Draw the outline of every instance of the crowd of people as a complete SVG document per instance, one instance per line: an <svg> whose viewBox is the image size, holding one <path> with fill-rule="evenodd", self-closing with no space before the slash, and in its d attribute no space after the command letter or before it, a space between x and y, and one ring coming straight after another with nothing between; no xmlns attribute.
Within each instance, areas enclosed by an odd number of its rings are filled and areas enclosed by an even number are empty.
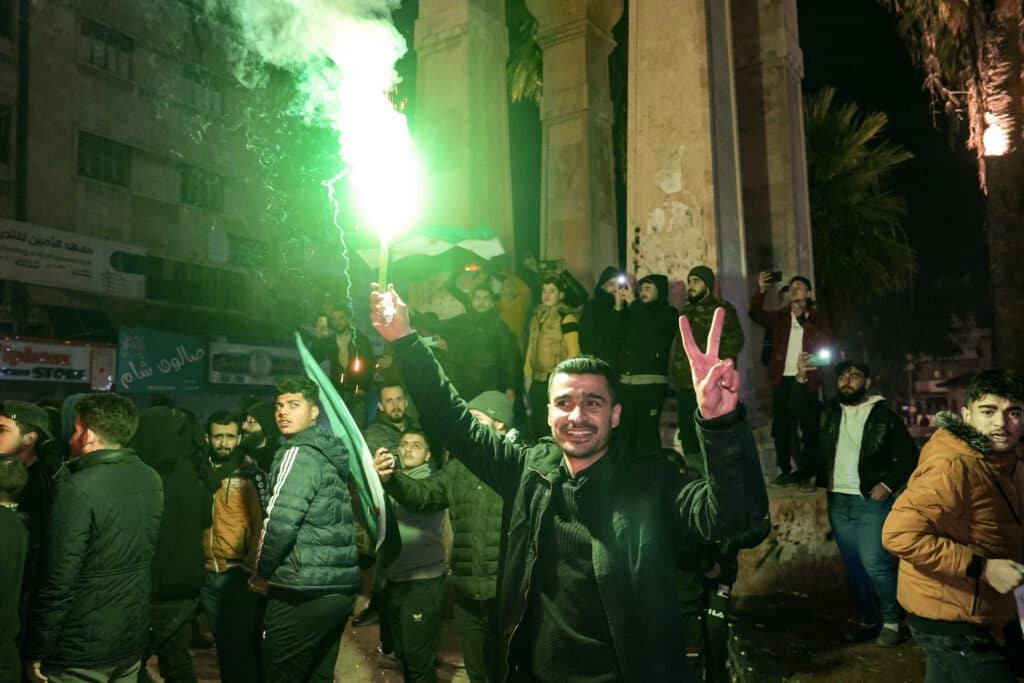
<svg viewBox="0 0 1024 683"><path fill-rule="evenodd" d="M274 388L274 400L212 413L204 422L172 404L142 409L117 394L76 395L53 407L11 400L0 403L0 681L146 681L151 657L166 682L197 680L189 653L197 612L206 613L223 681L332 681L344 626L379 626L381 655L394 659L407 681L436 681L446 590L453 596L455 625L470 681L728 681L726 630L740 549L758 546L771 532L766 481L739 392L744 330L734 306L716 295L715 272L699 264L688 273L682 309L671 306L668 277L652 273L634 282L613 267L602 272L590 297L564 273L522 280L508 270L459 272L442 295L411 297L408 306L395 290L371 292L371 323L386 345L380 355L345 305L318 318L308 345L360 427L386 495L385 543L378 546L372 532L373 502L361 500L350 475L360 459L322 425L320 387L307 377L283 377ZM770 486L826 491L828 515L858 611L849 639L892 648L912 634L928 657L928 681L1013 680L1011 656L1021 639L1013 592L1024 580L1024 471L1017 467L1024 382L1010 371L985 370L972 381L961 415L944 414L920 457L903 421L871 388L871 369L863 361L822 355L834 345L827 316L814 305L810 279L793 275L775 308L765 303L780 274L760 272L747 311L766 332L761 357L773 389L772 430L778 468ZM662 447L661 412L671 391L680 415L676 448ZM370 601L356 613L360 594Z"/></svg>

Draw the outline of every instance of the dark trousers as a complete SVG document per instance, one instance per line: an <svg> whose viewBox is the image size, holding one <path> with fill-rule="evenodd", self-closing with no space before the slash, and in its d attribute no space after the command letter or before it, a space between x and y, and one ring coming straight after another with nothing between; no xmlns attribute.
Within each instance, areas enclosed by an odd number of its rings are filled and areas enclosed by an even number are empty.
<svg viewBox="0 0 1024 683"><path fill-rule="evenodd" d="M848 582L856 602L860 623L864 625L877 625L881 622L897 623L903 614L897 599L897 566L893 558L884 548L881 540L882 528L892 505L892 498L882 502L867 499L860 495L843 494L829 492L828 497L828 514L834 537L846 567Z"/></svg>
<svg viewBox="0 0 1024 683"><path fill-rule="evenodd" d="M703 456L695 418L697 407L696 393L692 387L680 387L677 392L676 396L680 446L682 447L684 459L688 467L706 473L706 466L703 462Z"/></svg>
<svg viewBox="0 0 1024 683"><path fill-rule="evenodd" d="M250 683L259 679L257 649L258 637L257 612L259 596L248 590L247 583L249 572L238 566L222 573L208 572L200 598L215 640L221 681L225 683Z"/></svg>
<svg viewBox="0 0 1024 683"><path fill-rule="evenodd" d="M690 675L687 680L704 681L711 683L726 683L730 680L727 669L728 657L728 629L731 598L731 584L720 584L713 579L703 579L703 590L698 603L689 605L684 611L684 641L685 665Z"/></svg>
<svg viewBox="0 0 1024 683"><path fill-rule="evenodd" d="M815 474L819 455L819 424L820 406L816 395L808 389L808 385L799 383L792 377L783 377L779 386L774 393L772 434L774 438L778 466L781 473L788 474L792 471L791 460L796 462L796 474L801 477L809 477ZM799 433L801 445L794 448Z"/></svg>
<svg viewBox="0 0 1024 683"><path fill-rule="evenodd" d="M620 423L617 431L619 442L624 445L628 452L636 454L646 454L659 452L661 448L661 439L659 427L663 404L667 391L667 384L647 384L641 385L619 384L617 390L622 409Z"/></svg>
<svg viewBox="0 0 1024 683"><path fill-rule="evenodd" d="M145 662L153 655L157 655L160 675L168 683L196 683L197 680L189 650L192 633L192 621L195 616L198 600L192 599L160 600L152 601L150 639L137 676L139 683L147 683L151 680L145 667Z"/></svg>
<svg viewBox="0 0 1024 683"><path fill-rule="evenodd" d="M490 630L490 617L494 604L494 600L474 600L468 597L456 595L454 610L455 623L463 655L467 675L471 683L487 683L488 679L485 650Z"/></svg>
<svg viewBox="0 0 1024 683"><path fill-rule="evenodd" d="M145 669L140 662L135 660L120 664L93 668L75 667L53 669L45 668L45 662L43 672L51 683L133 683Z"/></svg>
<svg viewBox="0 0 1024 683"><path fill-rule="evenodd" d="M295 683L318 682L328 683L334 679L334 669L338 655L342 633L352 611L355 597L347 595L333 595L310 598L298 594L272 590L268 599L264 622L264 638L261 651L264 679L270 683Z"/></svg>
<svg viewBox="0 0 1024 683"><path fill-rule="evenodd" d="M940 635L924 632L910 625L916 643L926 654L926 670L925 683L1011 683L1015 680L1004 651L989 634L978 628L968 635Z"/></svg>
<svg viewBox="0 0 1024 683"><path fill-rule="evenodd" d="M389 622L394 640L396 654L402 663L404 679L407 683L437 683L436 662L440 651L441 637L441 610L444 591L444 576L435 578L406 581L388 581L388 594Z"/></svg>

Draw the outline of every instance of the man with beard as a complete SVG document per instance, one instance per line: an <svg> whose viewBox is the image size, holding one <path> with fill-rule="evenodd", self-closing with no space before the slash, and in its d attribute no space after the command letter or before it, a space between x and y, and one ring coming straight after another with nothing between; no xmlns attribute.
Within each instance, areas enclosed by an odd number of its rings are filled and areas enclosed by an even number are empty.
<svg viewBox="0 0 1024 683"><path fill-rule="evenodd" d="M211 415L207 422L208 457L205 462L205 476L210 494L206 507L211 510L211 519L203 534L206 575L201 598L216 645L221 680L227 683L257 681L257 616L258 598L247 589L247 580L253 568L257 543L262 526L261 482L263 475L253 461L239 447L241 417L226 411L220 411Z"/></svg>
<svg viewBox="0 0 1024 683"><path fill-rule="evenodd" d="M720 340L719 357L736 361L745 341L744 332L734 307L728 302L713 295L715 276L710 267L699 265L691 269L687 278L687 302L681 312L688 320L698 345L702 345L710 329L715 310L721 307L725 312L725 321ZM695 419L696 399L688 358L682 347L682 338L677 334L672 355L673 382L677 390L677 407L680 443L689 468L700 471L704 469Z"/></svg>
<svg viewBox="0 0 1024 683"><path fill-rule="evenodd" d="M241 427L241 435L240 448L250 458L254 461L261 471L265 473L269 472L275 454L280 445L280 433L277 428L274 418L274 408L271 402L259 402L252 405L246 410ZM266 501L267 496L262 481L260 490L261 500Z"/></svg>
<svg viewBox="0 0 1024 683"><path fill-rule="evenodd" d="M921 456L904 492L897 498L882 530L882 542L899 560L898 596L915 640L927 656L926 681L1014 681L1002 643L1014 629L1019 637L1017 601L1011 592L1024 581L1024 544L1020 541L1024 511L1024 472L1017 449L1024 427L1024 382L1018 374L997 368L978 373L967 386L967 402L959 417L947 412L936 415L937 430L922 449Z"/></svg>
<svg viewBox="0 0 1024 683"><path fill-rule="evenodd" d="M74 434L70 438L70 458L56 485L41 575L29 618L25 674L30 682L113 681L128 683L137 677L150 623L151 566L160 528L163 505L163 491L160 476L127 447L138 425L138 415L130 399L114 394L91 394L77 403Z"/></svg>
<svg viewBox="0 0 1024 683"><path fill-rule="evenodd" d="M369 341L365 335L351 325L352 313L350 306L337 305L331 309L329 318L325 315L318 317L310 350L317 362L328 364L327 375L349 410L357 425L361 428L365 426L367 419L367 408L366 395L372 384L376 363L376 359Z"/></svg>
<svg viewBox="0 0 1024 683"><path fill-rule="evenodd" d="M458 361L452 365L453 375L452 380L459 392L469 396L475 396L487 390L501 391L513 401L520 382L519 378L522 361L515 338L495 310L494 295L488 285L478 285L473 289L470 310L451 321L448 339L449 354Z"/></svg>
<svg viewBox="0 0 1024 683"><path fill-rule="evenodd" d="M257 552L256 569L249 581L250 591L268 595L261 657L264 679L274 683L332 681L343 629L351 613L359 582L359 564L353 529L353 513L348 486L350 455L342 441L317 425L319 393L317 385L306 377L283 377L275 387L275 420L285 440L274 459L271 477L272 492Z"/></svg>
<svg viewBox="0 0 1024 683"><path fill-rule="evenodd" d="M881 396L867 396L871 385L871 373L866 363L851 360L839 363L835 368L837 379L837 397L824 405L821 420L821 480L827 482L828 513L835 540L845 563L848 583L858 610L859 628L847 639L857 642L875 638L878 645L892 648L901 641L900 621L903 614L896 597L897 579L895 562L882 545L881 531L894 500L894 493L904 486L917 461L917 449L900 416L890 409ZM800 378L805 379L809 371L804 354L798 365Z"/></svg>
<svg viewBox="0 0 1024 683"><path fill-rule="evenodd" d="M383 337L392 342L396 359L428 430L485 483L509 501L509 527L501 566L495 628L499 670L496 680L563 680L664 682L686 680L681 648L682 618L672 570L682 543L696 539L718 540L747 530L767 515L767 497L752 434L738 401L739 377L731 361L716 358L723 316L716 316L705 354L698 350L683 319L684 339L693 369L709 476L690 483L663 457L631 452L612 436L623 412L615 393L616 376L608 364L592 357L568 358L554 367L548 382L547 420L551 436L532 446L512 442L477 421L410 326L406 307L392 287L388 293L396 310L389 322L384 317L384 297L375 290L371 295L372 320Z"/></svg>
<svg viewBox="0 0 1024 683"><path fill-rule="evenodd" d="M622 336L616 368L620 374L618 391L622 409L619 437L625 448L641 453L659 452L661 448L660 419L668 385L669 353L678 329L678 311L668 303L668 279L665 275L651 274L638 280L636 300L629 293L625 301L630 301L625 318L622 322Z"/></svg>
<svg viewBox="0 0 1024 683"><path fill-rule="evenodd" d="M627 297L631 297L626 276L617 269L610 266L603 270L594 289L593 296L584 304L579 323L579 339L581 352L604 360L614 367L618 360L618 333L628 304Z"/></svg>

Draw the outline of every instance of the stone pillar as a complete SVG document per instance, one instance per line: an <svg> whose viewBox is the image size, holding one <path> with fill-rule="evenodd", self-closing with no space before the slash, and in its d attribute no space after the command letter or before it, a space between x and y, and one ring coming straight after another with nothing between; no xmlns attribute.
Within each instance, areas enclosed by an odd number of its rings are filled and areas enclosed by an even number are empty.
<svg viewBox="0 0 1024 683"><path fill-rule="evenodd" d="M424 155L430 189L422 220L425 225L451 225L469 228L484 224L492 227L508 251L514 248L508 126L508 111L505 69L508 53L508 41L503 0L420 0L418 17L415 27L415 45L417 64L415 138Z"/></svg>
<svg viewBox="0 0 1024 683"><path fill-rule="evenodd" d="M801 86L803 74L802 52L799 46L796 0L731 0L739 113L744 205L751 270L758 271L772 266L783 271L786 280L797 273L813 278L813 257L808 196Z"/></svg>
<svg viewBox="0 0 1024 683"><path fill-rule="evenodd" d="M630 250L629 269L640 276L653 272L666 273L676 288L673 304L680 305L679 284L693 265L705 264L717 270L711 124L711 113L704 0L631 0L629 19L629 87L627 149L627 241Z"/></svg>
<svg viewBox="0 0 1024 683"><path fill-rule="evenodd" d="M537 40L544 54L543 95L540 107L542 124L541 257L545 259L562 259L570 272L589 288L603 267L618 263L612 137L612 113L607 59L615 44L610 32L622 16L623 0L527 0L527 6L538 22Z"/></svg>

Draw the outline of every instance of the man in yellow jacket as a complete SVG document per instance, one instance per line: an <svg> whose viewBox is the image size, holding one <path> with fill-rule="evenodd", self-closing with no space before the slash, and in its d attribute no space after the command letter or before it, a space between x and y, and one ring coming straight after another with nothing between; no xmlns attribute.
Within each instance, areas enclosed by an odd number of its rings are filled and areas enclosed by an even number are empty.
<svg viewBox="0 0 1024 683"><path fill-rule="evenodd" d="M208 458L204 464L210 493L210 525L202 532L207 574L201 598L216 644L221 680L225 683L257 681L257 651L258 633L257 614L258 596L248 590L247 583L255 564L255 556L262 525L263 509L260 497L262 472L239 448L242 416L224 411L212 414L207 422Z"/></svg>
<svg viewBox="0 0 1024 683"><path fill-rule="evenodd" d="M968 401L960 420L951 413L940 413L935 420L940 428L925 446L905 492L897 498L883 528L883 544L899 559L898 596L916 641L927 655L927 681L974 681L999 682L1015 680L1002 647L1004 627L1017 618L1013 590L1024 581L1024 468L1016 450L1024 425L1024 379L1005 370L986 370L977 375L968 385Z"/></svg>

